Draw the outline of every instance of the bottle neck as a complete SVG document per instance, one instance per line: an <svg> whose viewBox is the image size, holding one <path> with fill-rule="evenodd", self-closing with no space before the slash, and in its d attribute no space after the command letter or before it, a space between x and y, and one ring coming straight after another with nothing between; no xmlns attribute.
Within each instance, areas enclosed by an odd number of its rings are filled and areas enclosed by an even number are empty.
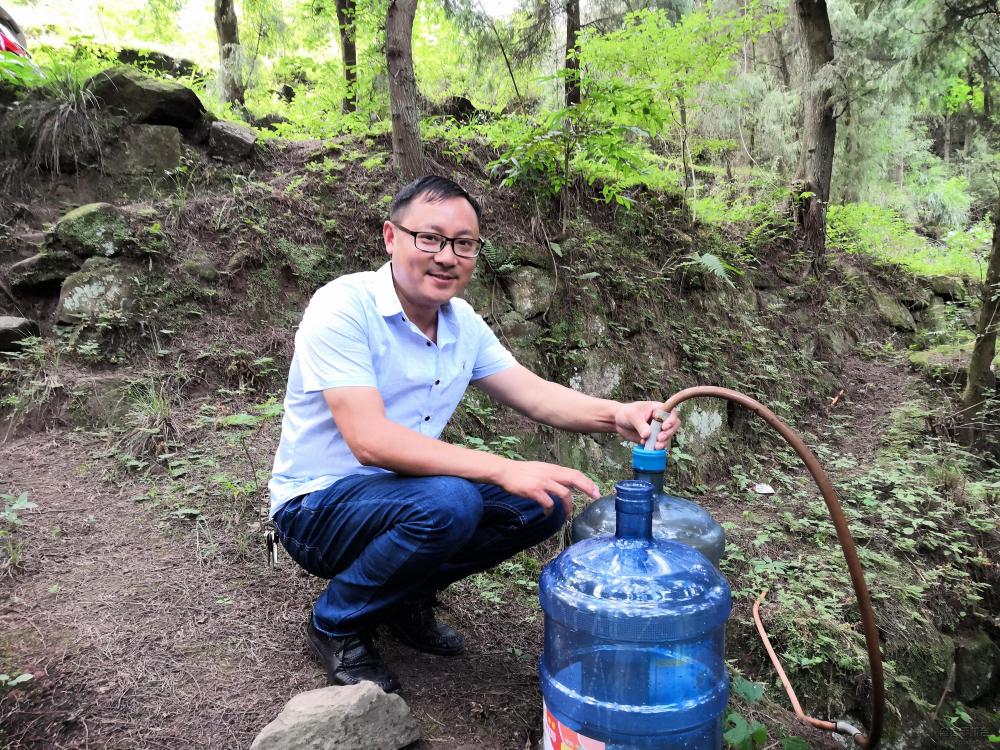
<svg viewBox="0 0 1000 750"><path fill-rule="evenodd" d="M638 469L633 469L633 479L638 480L643 480L649 482L653 485L655 495L663 494L664 488L664 471L646 471Z"/></svg>
<svg viewBox="0 0 1000 750"><path fill-rule="evenodd" d="M653 517L651 505L645 512L633 512L622 508L620 504L616 504L616 537L622 539L643 539L651 542L653 538Z"/></svg>

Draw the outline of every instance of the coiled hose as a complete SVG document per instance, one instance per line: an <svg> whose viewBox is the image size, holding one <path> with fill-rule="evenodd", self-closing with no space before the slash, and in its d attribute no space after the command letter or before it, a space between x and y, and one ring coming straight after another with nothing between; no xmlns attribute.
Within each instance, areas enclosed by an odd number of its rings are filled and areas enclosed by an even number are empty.
<svg viewBox="0 0 1000 750"><path fill-rule="evenodd" d="M824 730L835 731L850 735L859 746L871 750L876 750L881 739L885 700L883 671L878 632L867 586L854 541L835 491L827 475L815 456L800 437L777 417L771 410L755 400L737 391L715 386L696 386L681 391L670 397L663 405L661 419L681 403L694 397L714 397L737 403L761 417L781 435L803 461L823 495L847 563L859 607L867 648L872 687L871 704L871 726L867 735L843 721L833 722L818 720L805 715L771 646L759 618L759 607L766 591L758 599L754 606L755 619L766 648L788 694L798 717L803 721ZM653 432L647 444L654 443L661 424L654 420Z"/></svg>

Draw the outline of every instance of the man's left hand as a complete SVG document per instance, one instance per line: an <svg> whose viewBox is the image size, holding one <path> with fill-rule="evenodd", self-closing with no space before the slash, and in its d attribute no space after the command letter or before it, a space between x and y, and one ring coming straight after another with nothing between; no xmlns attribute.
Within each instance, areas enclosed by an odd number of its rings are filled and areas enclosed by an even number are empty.
<svg viewBox="0 0 1000 750"><path fill-rule="evenodd" d="M651 433L650 423L654 414L662 408L662 403L654 401L640 401L620 405L615 414L615 424L618 434L631 442L644 444ZM679 421L672 411L664 421L662 429L657 438L655 450L663 450L666 446L667 442L677 431L679 427Z"/></svg>

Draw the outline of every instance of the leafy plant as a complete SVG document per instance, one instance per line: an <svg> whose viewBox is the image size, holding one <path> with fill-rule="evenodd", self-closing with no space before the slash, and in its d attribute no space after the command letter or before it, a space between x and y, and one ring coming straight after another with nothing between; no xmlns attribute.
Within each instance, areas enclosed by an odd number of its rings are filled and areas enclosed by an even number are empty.
<svg viewBox="0 0 1000 750"><path fill-rule="evenodd" d="M18 565L25 547L14 539L14 534L22 522L17 512L37 508L36 504L28 500L28 495L25 491L18 495L8 494L0 494L0 500L3 504L2 511L0 515L0 572L9 571Z"/></svg>

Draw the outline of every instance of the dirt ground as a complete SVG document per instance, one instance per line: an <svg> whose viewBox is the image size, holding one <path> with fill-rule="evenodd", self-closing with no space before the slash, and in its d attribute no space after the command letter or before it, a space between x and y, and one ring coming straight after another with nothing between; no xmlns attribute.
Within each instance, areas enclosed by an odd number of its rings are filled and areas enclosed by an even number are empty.
<svg viewBox="0 0 1000 750"><path fill-rule="evenodd" d="M107 439L97 434L57 429L26 434L0 446L0 491L27 491L38 507L22 514L23 559L13 575L0 580L0 660L34 673L36 679L0 700L0 745L9 748L244 748L293 694L324 685L323 673L305 647L302 629L321 581L302 575L285 556L277 568L266 567L262 549L250 548L243 557L201 555L201 546L213 543L211 527L171 522L135 499L147 491L135 475L108 475ZM525 600L503 603L478 596L468 585L445 595L446 617L467 634L467 654L451 659L421 655L383 638L382 651L403 682L404 695L422 729L421 749L494 748L498 750L531 750L539 740L541 716L535 663L541 646L542 614ZM843 396L834 411L853 417L853 429L839 438L840 448L863 457L874 449L881 419L902 399L909 374L898 365L857 359L847 363ZM838 747L822 736L795 725L791 731L808 738L812 748Z"/></svg>

